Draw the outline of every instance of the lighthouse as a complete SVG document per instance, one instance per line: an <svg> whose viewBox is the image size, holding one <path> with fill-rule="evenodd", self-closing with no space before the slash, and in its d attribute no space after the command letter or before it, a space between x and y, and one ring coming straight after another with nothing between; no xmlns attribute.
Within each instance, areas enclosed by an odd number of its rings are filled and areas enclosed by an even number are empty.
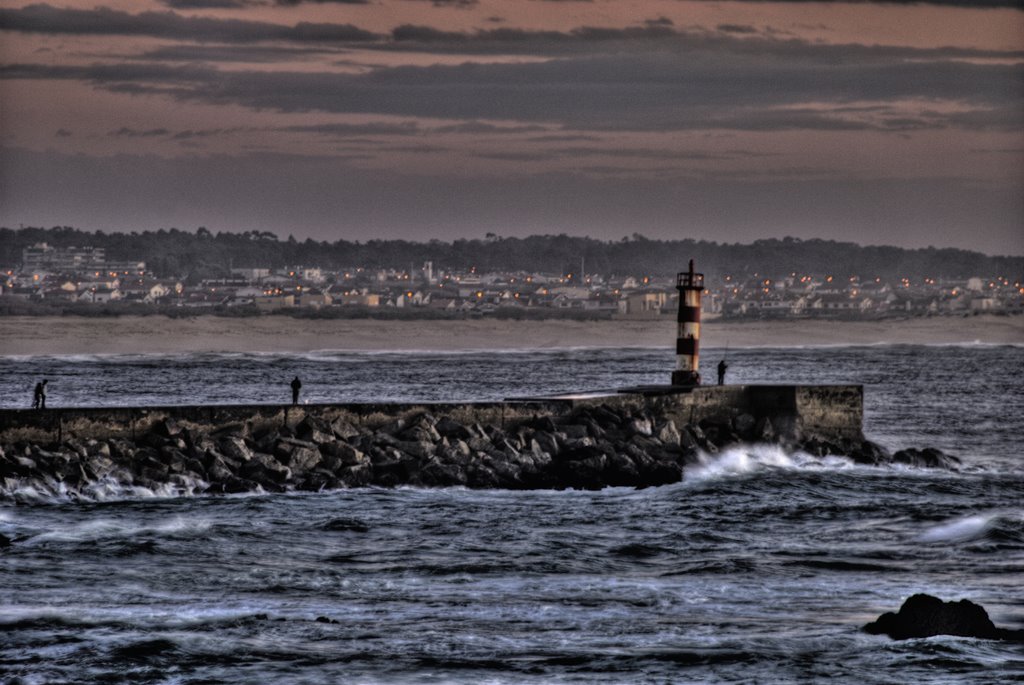
<svg viewBox="0 0 1024 685"><path fill-rule="evenodd" d="M676 349L676 367L671 376L671 383L675 386L695 386L701 383L699 371L699 342L700 332L701 298L704 285L704 275L694 271L694 262L691 258L689 262L689 271L678 273L676 286L679 293L678 323Z"/></svg>

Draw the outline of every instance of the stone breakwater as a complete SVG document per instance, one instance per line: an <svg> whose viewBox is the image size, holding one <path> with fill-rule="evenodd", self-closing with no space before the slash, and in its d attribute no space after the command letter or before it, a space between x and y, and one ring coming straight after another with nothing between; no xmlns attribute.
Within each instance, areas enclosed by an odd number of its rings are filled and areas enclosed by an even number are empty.
<svg viewBox="0 0 1024 685"><path fill-rule="evenodd" d="M529 489L597 489L609 486L645 487L679 482L685 469L728 447L746 443L775 443L815 455L840 454L862 464L900 463L925 467L956 468L957 460L934 449L889 451L863 438L858 427L842 416L830 422L820 406L796 413L777 403L758 407L758 402L714 402L694 396L662 398L615 396L590 400L454 405L325 405L313 407L177 408L145 410L107 410L102 422L93 410L71 410L50 422L23 412L0 421L0 495L8 497L52 496L96 498L137 488L164 494L306 491L372 486L400 486Z"/></svg>

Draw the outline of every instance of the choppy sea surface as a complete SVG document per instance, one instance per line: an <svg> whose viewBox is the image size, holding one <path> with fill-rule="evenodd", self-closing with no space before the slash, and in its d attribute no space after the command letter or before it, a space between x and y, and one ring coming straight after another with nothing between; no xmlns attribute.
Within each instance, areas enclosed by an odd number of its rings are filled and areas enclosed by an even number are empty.
<svg viewBox="0 0 1024 685"><path fill-rule="evenodd" d="M1024 346L883 346L705 350L705 368L727 357L730 383L864 383L867 436L892 448L936 446L963 460L960 471L857 467L841 457L816 458L756 444L709 457L676 485L638 490L615 488L592 492L365 489L321 493L175 498L139 491L110 493L102 501L66 501L0 494L0 532L15 542L0 551L0 682L55 683L982 683L1024 682L1022 646L947 636L899 642L862 633L860 627L916 592L981 603L1000 627L1024 628ZM50 378L50 406L283 402L289 399L288 381L298 374L306 402L488 399L665 382L673 361L669 351L642 349L565 349L463 352L148 355L0 357L0 407L26 407L36 380Z"/></svg>

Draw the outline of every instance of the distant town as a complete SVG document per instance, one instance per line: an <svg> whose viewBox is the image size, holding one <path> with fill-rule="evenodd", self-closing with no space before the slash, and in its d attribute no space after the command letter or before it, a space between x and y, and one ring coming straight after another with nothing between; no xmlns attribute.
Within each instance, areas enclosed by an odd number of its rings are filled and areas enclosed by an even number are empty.
<svg viewBox="0 0 1024 685"><path fill-rule="evenodd" d="M357 263L341 268L314 263L231 266L214 275L152 273L144 259L111 258L104 246L58 246L39 241L22 248L19 263L0 265L0 313L111 315L133 313L252 315L271 313L340 318L365 316L546 318L551 317L608 318L649 318L674 316L677 306L674 274L608 273L588 269L584 257L575 269L555 271L445 266L428 259L406 268L387 268ZM735 319L794 318L872 319L891 317L1023 313L1024 291L1021 274L979 273L968 276L854 274L816 270L769 273L760 270L726 272L710 269L703 300L706 315Z"/></svg>

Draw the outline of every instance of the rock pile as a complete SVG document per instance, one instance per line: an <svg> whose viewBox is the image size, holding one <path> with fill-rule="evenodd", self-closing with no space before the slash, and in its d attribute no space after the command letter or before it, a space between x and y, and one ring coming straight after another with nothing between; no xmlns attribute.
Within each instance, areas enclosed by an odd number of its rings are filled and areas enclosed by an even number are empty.
<svg viewBox="0 0 1024 685"><path fill-rule="evenodd" d="M885 634L896 640L944 635L1024 642L1024 630L1014 630L998 628L993 624L984 608L968 600L943 602L940 598L925 594L915 594L907 599L897 613L888 612L880 616L878 620L863 627L865 631L872 634Z"/></svg>
<svg viewBox="0 0 1024 685"><path fill-rule="evenodd" d="M778 440L770 421L743 414L728 422L711 422L682 426L645 410L633 411L619 407L595 405L579 407L564 417L537 416L503 427L457 422L450 417L421 413L374 427L337 420L330 423L309 415L296 425L254 430L248 423L225 425L212 432L198 432L165 419L134 441L122 439L75 441L45 447L22 443L0 447L0 482L7 494L28 483L39 491L75 495L104 484L192 492L232 493L256 491L318 490L368 486L456 486L515 489L561 488L596 489L608 486L654 486L680 481L684 467L729 445L746 442L774 442ZM950 466L955 460L934 450L906 451L890 456L880 447L867 441L838 445L812 437L796 447L817 454L847 454L859 462L875 464L895 459L930 466Z"/></svg>

